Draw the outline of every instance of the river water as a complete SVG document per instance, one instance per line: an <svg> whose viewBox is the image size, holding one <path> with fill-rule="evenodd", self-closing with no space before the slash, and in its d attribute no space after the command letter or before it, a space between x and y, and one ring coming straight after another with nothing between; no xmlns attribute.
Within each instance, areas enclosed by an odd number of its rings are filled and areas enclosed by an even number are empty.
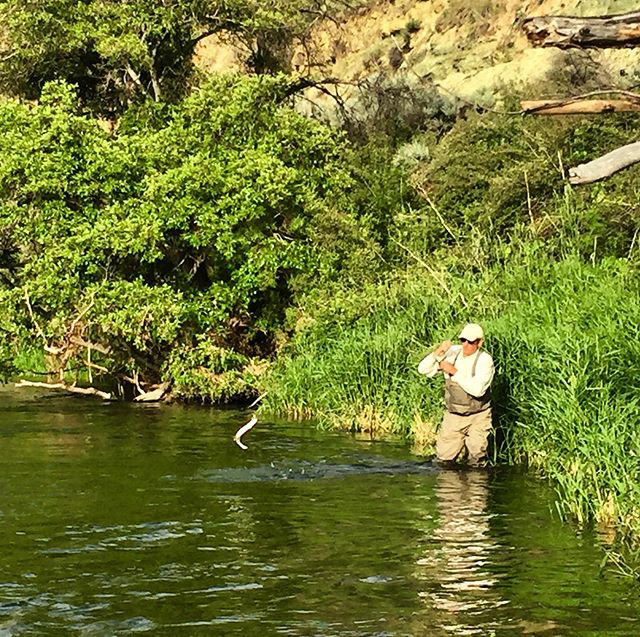
<svg viewBox="0 0 640 637"><path fill-rule="evenodd" d="M317 430L307 423L262 421L243 438L249 448L243 452L232 440L235 430L248 419L248 413L195 407L112 404L5 389L0 391L0 522L2 526L0 568L0 635L204 635L283 636L640 635L639 587L613 572L599 570L604 553L593 533L577 531L552 515L553 492L545 485L517 470L442 471L413 457L402 443L374 442Z"/></svg>

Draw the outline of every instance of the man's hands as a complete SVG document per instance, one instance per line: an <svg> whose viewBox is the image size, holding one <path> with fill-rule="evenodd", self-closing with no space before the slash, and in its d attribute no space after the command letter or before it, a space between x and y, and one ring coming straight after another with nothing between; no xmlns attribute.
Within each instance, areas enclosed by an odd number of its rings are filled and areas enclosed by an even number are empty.
<svg viewBox="0 0 640 637"><path fill-rule="evenodd" d="M457 368L451 363L446 361L442 361L439 363L439 367L442 371L451 375L453 375L457 372Z"/></svg>
<svg viewBox="0 0 640 637"><path fill-rule="evenodd" d="M449 340L445 340L434 350L433 354L435 358L439 363L439 367L442 371L451 375L455 374L457 370L453 364L444 360L443 360L446 353L452 346L452 342Z"/></svg>
<svg viewBox="0 0 640 637"><path fill-rule="evenodd" d="M434 350L433 355L437 358L445 355L452 345L452 342L449 340L445 340Z"/></svg>

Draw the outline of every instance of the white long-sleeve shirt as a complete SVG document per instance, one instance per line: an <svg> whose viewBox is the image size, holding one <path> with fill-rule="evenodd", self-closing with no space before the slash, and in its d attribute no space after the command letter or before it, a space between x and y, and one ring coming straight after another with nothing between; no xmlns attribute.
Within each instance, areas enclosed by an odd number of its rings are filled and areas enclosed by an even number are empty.
<svg viewBox="0 0 640 637"><path fill-rule="evenodd" d="M458 384L467 393L478 398L484 396L491 384L495 373L495 369L492 357L489 353L483 350L479 350L475 353L466 357L462 354L462 345L453 345L445 354L444 360L455 365L457 372L451 376L447 375L450 379ZM439 364L432 352L418 364L418 372L430 378L435 377L440 370ZM476 357L478 357L474 376L471 375Z"/></svg>

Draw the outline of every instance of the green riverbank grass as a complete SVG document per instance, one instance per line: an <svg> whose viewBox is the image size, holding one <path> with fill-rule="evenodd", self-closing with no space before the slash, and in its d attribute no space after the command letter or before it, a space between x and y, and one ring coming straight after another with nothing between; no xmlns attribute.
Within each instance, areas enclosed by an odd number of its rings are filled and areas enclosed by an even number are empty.
<svg viewBox="0 0 640 637"><path fill-rule="evenodd" d="M416 373L417 362L444 338L455 338L462 324L472 319L483 323L487 333L486 348L493 354L498 369L494 387L494 410L497 429L493 453L496 461L525 462L555 482L560 495L559 512L583 522L595 520L606 527L613 523L624 532L640 532L640 338L640 288L637 273L625 259L613 259L591 264L571 255L558 262L547 261L544 250L530 246L523 253L510 257L509 262L474 272L417 268L387 283L354 293L335 294L328 305L307 316L288 353L270 375L266 409L295 416L317 418L327 426L403 435L429 446L442 413L442 379L427 380Z"/></svg>

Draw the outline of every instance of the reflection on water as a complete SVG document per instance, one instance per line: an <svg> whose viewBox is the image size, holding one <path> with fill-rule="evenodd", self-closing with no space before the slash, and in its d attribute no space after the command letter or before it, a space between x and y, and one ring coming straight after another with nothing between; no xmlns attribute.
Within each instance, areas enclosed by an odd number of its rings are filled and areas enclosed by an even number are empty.
<svg viewBox="0 0 640 637"><path fill-rule="evenodd" d="M486 566L494 562L494 553L505 549L494 540L491 533L487 508L488 490L488 473L480 470L443 470L437 478L434 490L437 499L438 523L431 536L431 541L424 555L417 560L417 578L428 583L428 590L421 590L417 593L429 607L441 613L440 623L453 635L483 634L488 626L476 627L467 624L467 618L481 611L486 612L509 603L496 588L497 578Z"/></svg>
<svg viewBox="0 0 640 637"><path fill-rule="evenodd" d="M172 406L105 405L86 400L30 399L0 390L0 524L0 637L28 635L112 635L195 636L388 637L464 635L638 635L638 592L625 580L599 573L602 552L590 534L578 534L549 515L553 495L544 485L510 471L441 471L412 457L403 444L379 443L319 432L305 423L267 422L252 431L251 449L242 452L232 438L247 414Z"/></svg>

